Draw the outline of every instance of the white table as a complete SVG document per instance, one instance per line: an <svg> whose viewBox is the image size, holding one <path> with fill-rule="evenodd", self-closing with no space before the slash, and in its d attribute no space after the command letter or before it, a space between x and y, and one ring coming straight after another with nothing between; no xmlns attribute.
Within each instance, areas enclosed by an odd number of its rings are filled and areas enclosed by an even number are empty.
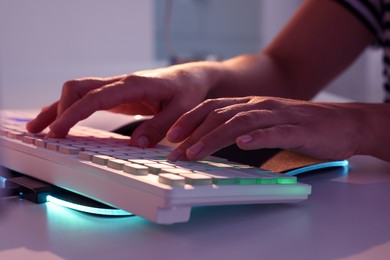
<svg viewBox="0 0 390 260"><path fill-rule="evenodd" d="M39 205L15 198L0 199L0 259L197 259L390 259L390 202L390 164L370 157L358 156L352 158L349 173L339 168L301 177L300 181L311 184L313 188L312 194L308 200L297 204L277 205L227 206L194 209L189 223L170 225L157 225L139 217L107 218L86 214L62 208L49 204Z"/></svg>
<svg viewBox="0 0 390 260"><path fill-rule="evenodd" d="M198 208L192 211L190 222L167 226L154 224L138 217L114 218L106 218L82 213L62 208L49 204L38 205L15 198L0 199L0 259L176 259L291 259L390 259L390 202L390 164L366 156L358 156L351 159L351 169L347 175L342 169L336 169L312 175L302 176L300 180L313 186L313 192L307 201L298 204L278 205L225 206L205 208ZM100 114L83 123L96 127L105 128L101 125ZM129 120L119 116L112 121L119 125L109 125L113 129ZM331 96L322 94L316 99L323 101L341 101ZM32 107L36 105L26 103L26 107Z"/></svg>

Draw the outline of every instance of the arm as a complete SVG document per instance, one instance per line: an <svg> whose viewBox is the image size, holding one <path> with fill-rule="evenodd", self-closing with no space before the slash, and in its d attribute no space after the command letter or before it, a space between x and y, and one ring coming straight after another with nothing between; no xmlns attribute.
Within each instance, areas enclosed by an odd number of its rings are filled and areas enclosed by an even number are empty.
<svg viewBox="0 0 390 260"><path fill-rule="evenodd" d="M374 38L369 31L358 19L333 1L317 0L306 1L291 21L273 42L258 55L244 56L224 62L225 70L230 72L211 90L212 96L233 96L262 95L263 97L252 97L209 100L181 117L170 130L167 136L170 141L176 142L185 141L169 156L173 160L186 158L199 159L235 142L243 149L282 148L296 151L324 159L344 159L356 154L368 154L390 161L389 140L386 130L389 126L390 108L388 104L365 104L353 103L345 104L321 103L265 97L264 95L303 99L309 99L348 66Z"/></svg>
<svg viewBox="0 0 390 260"><path fill-rule="evenodd" d="M258 54L242 56L223 62L225 73L220 82L210 93L210 97L259 95L268 96L277 96L291 98L308 99L312 97L352 63L359 54L373 41L374 37L371 33L354 15L334 1L324 0L306 0L291 20L269 46L268 46Z"/></svg>
<svg viewBox="0 0 390 260"><path fill-rule="evenodd" d="M168 137L173 143L187 139L170 158L176 159L186 155L191 159L199 159L227 145L234 143L235 139L242 149L251 149L280 146L278 132L298 143L283 143L285 149L294 149L303 144L304 133L309 132L313 139L325 142L334 137L334 133L326 130L335 120L308 121L309 127L301 123L302 130L292 134L284 125L298 124L302 117L292 114L285 114L286 110L294 105L305 107L307 114L311 114L313 119L331 115L338 118L346 132L351 129L362 129L359 133L366 132L368 120L350 120L344 124L347 115L359 115L360 109L351 114L349 107L314 104L299 104L286 100L256 97L224 99L218 99L202 103L198 108L187 113L201 102L206 98L256 95L308 99L352 62L373 37L363 25L352 15L332 1L324 0L311 0L306 2L276 40L259 54L242 56L223 62L204 62L187 64L104 79L97 78L76 80L65 83L60 100L47 108L26 126L30 132L38 132L50 125L52 136L63 137L73 125L98 110L107 110L128 114L138 113L156 115L136 129L132 136L131 144L142 147L152 146L164 137L169 128L173 124ZM364 148L350 147L354 140L368 140L363 134L346 144L344 140L351 140L347 135L337 137L349 148L341 148L332 154L332 158L359 153L368 153L382 158L389 157L383 149L379 150L378 145ZM285 121L267 121L259 111L269 111ZM268 126L267 142L258 145L260 129ZM375 125L386 126L385 118L389 116L387 111L376 117ZM325 132L323 136L313 136L311 129L322 125ZM248 118L251 123L260 121L264 125L253 125L244 129L239 126L245 125ZM378 130L378 139L387 140L386 134ZM204 146L202 151L189 148L200 143ZM314 147L304 147L303 152L312 153ZM384 112L383 106L378 105L375 113ZM249 143L247 138L239 138L249 135L254 141ZM318 156L330 158L328 154L320 154L316 151ZM328 108L324 110L314 110L320 106ZM319 113L308 113L311 111L322 111ZM276 113L279 107L282 112ZM184 113L183 117L174 123ZM328 111L338 112L333 114Z"/></svg>

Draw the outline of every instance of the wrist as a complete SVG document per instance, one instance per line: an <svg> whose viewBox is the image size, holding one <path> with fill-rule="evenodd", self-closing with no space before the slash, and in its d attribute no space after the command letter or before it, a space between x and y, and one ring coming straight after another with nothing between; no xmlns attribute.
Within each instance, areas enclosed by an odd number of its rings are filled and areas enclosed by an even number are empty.
<svg viewBox="0 0 390 260"><path fill-rule="evenodd" d="M385 160L390 161L390 140L388 132L390 128L390 104L365 104L360 114L361 127L360 131L362 136L361 137L359 143L357 154L369 155Z"/></svg>
<svg viewBox="0 0 390 260"><path fill-rule="evenodd" d="M178 69L179 75L184 85L188 85L188 82L191 82L199 88L200 88L203 93L205 93L205 98L210 98L217 97L217 95L214 95L216 87L220 84L226 73L226 71L222 63L217 61L201 61L199 62L194 62L172 66L172 68ZM191 78L189 81L187 77Z"/></svg>

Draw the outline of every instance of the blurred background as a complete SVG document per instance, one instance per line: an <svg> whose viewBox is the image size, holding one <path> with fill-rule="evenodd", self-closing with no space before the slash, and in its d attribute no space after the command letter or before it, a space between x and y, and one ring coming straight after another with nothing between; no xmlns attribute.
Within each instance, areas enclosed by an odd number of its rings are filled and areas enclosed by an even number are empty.
<svg viewBox="0 0 390 260"><path fill-rule="evenodd" d="M39 108L52 102L58 98L64 81L75 78L91 76L108 76L169 65L173 62L203 59L226 59L239 54L257 52L270 41L294 12L302 0L136 0L70 0L66 1L52 0L0 0L0 108ZM359 101L380 102L383 97L381 73L381 54L379 50L368 49L348 71L330 85L327 91Z"/></svg>

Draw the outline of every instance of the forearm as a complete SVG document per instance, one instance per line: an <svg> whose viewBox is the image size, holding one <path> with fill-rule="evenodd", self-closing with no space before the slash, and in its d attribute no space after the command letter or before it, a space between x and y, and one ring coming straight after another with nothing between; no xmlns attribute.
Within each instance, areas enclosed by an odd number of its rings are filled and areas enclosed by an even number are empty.
<svg viewBox="0 0 390 260"><path fill-rule="evenodd" d="M287 25L271 43L258 54L252 55L240 56L221 63L223 76L210 92L210 97L229 96L243 96L252 95L275 96L302 99L310 99L349 66L356 58L373 40L373 34L353 15L334 1L307 0L301 7Z"/></svg>
<svg viewBox="0 0 390 260"><path fill-rule="evenodd" d="M173 66L168 68L177 71L181 71L181 78L187 78L187 75L191 78L184 83L193 82L202 88L206 88L205 92L208 93L206 98L232 97L256 95L261 96L276 96L290 98L297 98L301 99L310 98L309 91L305 91L301 93L295 89L293 80L288 78L285 68L279 64L270 56L263 52L258 54L241 55L234 58L219 62L197 62Z"/></svg>
<svg viewBox="0 0 390 260"><path fill-rule="evenodd" d="M219 97L248 96L252 95L263 96L274 96L299 99L310 99L315 93L315 91L311 91L310 88L305 88L305 92L299 89L304 89L302 86L298 86L292 77L290 77L288 69L265 52L258 53L260 54L244 55L224 61L221 66L219 79L210 92L208 97Z"/></svg>

